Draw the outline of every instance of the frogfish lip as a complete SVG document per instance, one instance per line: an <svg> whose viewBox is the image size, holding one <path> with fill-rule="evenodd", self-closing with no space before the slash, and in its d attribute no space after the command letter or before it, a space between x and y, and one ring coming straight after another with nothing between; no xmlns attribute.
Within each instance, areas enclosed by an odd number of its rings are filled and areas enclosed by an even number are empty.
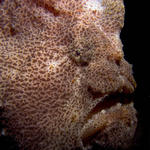
<svg viewBox="0 0 150 150"><path fill-rule="evenodd" d="M98 144L99 146L113 148L122 148L127 147L130 145L129 143L133 137L136 129L137 124L136 111L134 108L132 100L133 98L133 94L128 95L126 94L113 94L109 96L107 96L94 107L88 114L85 123L81 132L81 137L82 143L85 148L89 147L92 148L94 144Z"/></svg>

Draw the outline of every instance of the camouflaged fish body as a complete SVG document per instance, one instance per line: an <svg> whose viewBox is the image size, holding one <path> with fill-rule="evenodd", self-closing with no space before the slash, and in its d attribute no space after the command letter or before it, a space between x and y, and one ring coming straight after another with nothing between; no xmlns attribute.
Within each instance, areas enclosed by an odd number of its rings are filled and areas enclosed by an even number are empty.
<svg viewBox="0 0 150 150"><path fill-rule="evenodd" d="M20 149L37 150L68 150L77 148L87 149L92 147L95 142L104 147L127 147L131 142L135 132L137 122L136 115L136 111L128 95L132 94L136 85L132 73L132 66L125 60L119 35L124 23L124 7L123 0L5 0L0 2L0 107L2 111L0 115L1 122L6 130L6 134L13 137L19 144Z"/></svg>

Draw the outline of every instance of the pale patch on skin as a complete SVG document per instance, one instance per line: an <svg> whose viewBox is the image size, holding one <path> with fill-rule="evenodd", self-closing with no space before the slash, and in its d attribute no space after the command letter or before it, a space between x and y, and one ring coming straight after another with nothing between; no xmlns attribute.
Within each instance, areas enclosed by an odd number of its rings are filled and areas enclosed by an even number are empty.
<svg viewBox="0 0 150 150"><path fill-rule="evenodd" d="M67 57L63 57L62 59L56 60L48 60L46 63L47 67L47 71L50 72L55 72L58 70L56 69L60 67L59 66L67 60ZM56 56L57 58L57 53ZM55 56L54 55L54 57L55 57Z"/></svg>
<svg viewBox="0 0 150 150"><path fill-rule="evenodd" d="M84 7L88 10L94 10L92 11L96 10L99 11L103 11L104 7L101 5L102 1L103 0L87 0Z"/></svg>

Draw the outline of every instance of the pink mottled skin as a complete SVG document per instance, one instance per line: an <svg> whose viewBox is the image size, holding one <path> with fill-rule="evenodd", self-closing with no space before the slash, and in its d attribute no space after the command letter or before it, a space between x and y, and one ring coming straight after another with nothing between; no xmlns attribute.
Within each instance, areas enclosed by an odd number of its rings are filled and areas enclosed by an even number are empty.
<svg viewBox="0 0 150 150"><path fill-rule="evenodd" d="M122 44L119 38L119 35L124 23L124 7L123 0L5 0L0 2L0 108L2 112L0 115L1 122L5 129L5 134L14 138L18 142L20 150L68 150L78 148L85 149L92 148L93 144L97 143L102 146L107 147L120 148L127 148L132 142L137 124L136 111L130 98L136 86L132 73L132 67L124 58L124 54L122 50Z"/></svg>

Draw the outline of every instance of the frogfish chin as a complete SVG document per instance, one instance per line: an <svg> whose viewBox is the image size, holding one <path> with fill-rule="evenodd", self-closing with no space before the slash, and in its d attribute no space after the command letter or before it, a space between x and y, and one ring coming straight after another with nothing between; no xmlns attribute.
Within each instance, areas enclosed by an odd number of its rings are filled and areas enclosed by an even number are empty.
<svg viewBox="0 0 150 150"><path fill-rule="evenodd" d="M125 12L123 0L0 0L0 123L2 127L0 130L0 135L12 137L18 144L19 150L70 150L74 149L92 150L95 144L104 148L125 149L132 146L137 124L136 110L134 109L133 94L136 87L136 83L133 76L132 67L124 58L123 46L119 36L124 24L124 16Z"/></svg>

